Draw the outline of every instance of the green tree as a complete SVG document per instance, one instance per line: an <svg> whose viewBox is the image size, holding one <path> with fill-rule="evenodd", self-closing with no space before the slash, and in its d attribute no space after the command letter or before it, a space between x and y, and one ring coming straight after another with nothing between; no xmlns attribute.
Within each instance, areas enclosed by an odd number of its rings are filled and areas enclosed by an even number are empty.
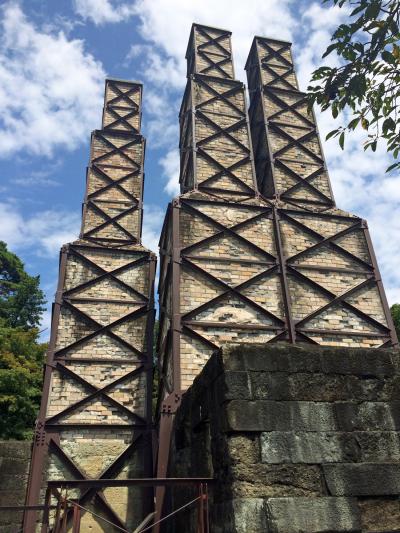
<svg viewBox="0 0 400 533"><path fill-rule="evenodd" d="M39 286L40 280L40 276L31 276L25 271L23 262L14 254L7 249L7 244L0 240L0 324L11 327L20 327L28 329L39 325L41 315L44 310L45 299L42 291Z"/></svg>
<svg viewBox="0 0 400 533"><path fill-rule="evenodd" d="M390 308L394 324L399 341L400 339L400 304L393 304L391 308Z"/></svg>
<svg viewBox="0 0 400 533"><path fill-rule="evenodd" d="M339 136L339 143L343 150L346 132L361 127L367 132L364 148L375 150L380 139L386 142L388 152L396 159L400 150L400 59L399 34L400 0L325 0L341 7L348 6L352 9L348 23L340 25L332 36L332 42L328 47L323 57L335 52L340 60L340 66L336 67L323 66L314 71L311 82L317 82L308 88L310 104L317 103L323 111L330 109L335 119L341 111L349 111L349 122L330 132L326 138ZM400 168L400 162L394 162L387 170Z"/></svg>
<svg viewBox="0 0 400 533"><path fill-rule="evenodd" d="M35 328L28 330L22 328L0 327L0 438L7 439L28 439L32 437L35 419L39 408L42 389L42 380L44 355L47 345L38 343L39 331Z"/></svg>

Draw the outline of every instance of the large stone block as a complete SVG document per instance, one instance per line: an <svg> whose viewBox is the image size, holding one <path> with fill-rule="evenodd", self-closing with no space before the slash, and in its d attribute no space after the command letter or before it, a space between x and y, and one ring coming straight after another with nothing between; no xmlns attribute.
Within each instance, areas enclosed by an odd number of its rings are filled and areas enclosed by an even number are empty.
<svg viewBox="0 0 400 533"><path fill-rule="evenodd" d="M273 498L266 500L267 527L266 531L270 533L316 533L357 532L361 530L360 521L360 514L355 499L347 498L335 498L331 497L319 498L298 498Z"/></svg>
<svg viewBox="0 0 400 533"><path fill-rule="evenodd" d="M328 489L331 494L337 496L347 495L362 496L400 495L400 464L365 464L347 464L323 465L323 471Z"/></svg>
<svg viewBox="0 0 400 533"><path fill-rule="evenodd" d="M269 400L250 401L234 400L226 406L226 431L334 431L337 429L334 409L332 405L323 402L267 401Z"/></svg>

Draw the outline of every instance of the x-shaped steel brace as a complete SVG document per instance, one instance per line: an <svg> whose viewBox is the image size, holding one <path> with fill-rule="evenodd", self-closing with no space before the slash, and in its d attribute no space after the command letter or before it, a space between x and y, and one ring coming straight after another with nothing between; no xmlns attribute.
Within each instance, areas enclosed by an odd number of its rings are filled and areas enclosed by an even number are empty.
<svg viewBox="0 0 400 533"><path fill-rule="evenodd" d="M345 300L364 288L375 284L375 280L371 277L368 278L349 290L342 294L338 295L327 289L318 283L299 272L294 268L288 265L288 271L294 276L323 294L331 300L295 323L295 327L303 326L308 322L333 306L339 304L376 328L385 331L385 333L390 333L390 329L386 326L365 313ZM329 334L329 330L327 330L327 334Z"/></svg>
<svg viewBox="0 0 400 533"><path fill-rule="evenodd" d="M117 408L120 412L125 414L129 418L140 424L145 424L146 422L143 418L132 411L108 395L109 392L116 387L129 379L133 379L145 371L144 365L141 365L137 368L127 373L110 383L101 388L97 387L63 364L57 362L55 369L82 385L92 393L79 400L70 405L58 413L46 419L45 424L53 424L73 412L100 396L110 404Z"/></svg>
<svg viewBox="0 0 400 533"><path fill-rule="evenodd" d="M255 283L261 279L269 276L277 272L278 268L278 265L274 265L268 269L235 286L232 286L223 281L206 271L193 262L187 257L182 257L182 264L199 273L213 283L224 289L224 292L192 310L182 315L182 321L184 322L194 317L203 311L211 307L226 296L232 294L252 308L269 319L276 322L280 326L279 329L285 326L285 322L274 314L241 293L240 291ZM221 323L221 326L229 327L229 324ZM201 321L199 321L199 325L201 325Z"/></svg>
<svg viewBox="0 0 400 533"><path fill-rule="evenodd" d="M128 131L126 133L138 135L140 134L139 130L131 124L130 125L129 119L138 115L137 110L132 111L122 116L115 110L122 109L126 110L126 108L119 108L116 106L111 107L107 105L106 109L109 114L113 116L115 120L106 125L104 128L105 131L114 129L116 125L120 124L124 124L128 127ZM122 133L126 130L118 130Z"/></svg>
<svg viewBox="0 0 400 533"><path fill-rule="evenodd" d="M147 256L141 257L137 259L110 271L104 269L81 253L72 245L69 248L69 253L76 257L88 266L97 271L100 275L95 278L82 283L70 289L63 292L63 297L68 298L95 284L105 279L109 278L111 279L122 288L139 297L143 305L148 304L148 297L122 280L117 277L118 274L121 274L127 270L146 264L149 260Z"/></svg>
<svg viewBox="0 0 400 533"><path fill-rule="evenodd" d="M92 159L91 163L100 164L102 161L105 165L104 160L112 156L117 153L130 164L128 168L134 168L134 170L141 170L141 165L125 153L124 150L127 150L133 146L143 142L142 136L129 141L120 147L115 146L101 131L96 130L95 134L97 138L101 139L107 146L111 148L109 152Z"/></svg>
<svg viewBox="0 0 400 533"><path fill-rule="evenodd" d="M97 214L99 216L106 219L105 221L82 234L85 238L89 237L93 237L93 235L110 225L114 226L117 229L124 233L128 238L128 242L138 242L138 238L134 235L118 222L118 221L131 213L138 210L138 205L131 206L114 216L108 215L104 210L99 207L99 205L92 200L87 201L87 207L93 209ZM98 236L97 238L101 240L105 237Z"/></svg>
<svg viewBox="0 0 400 533"><path fill-rule="evenodd" d="M325 245L327 245L337 253L361 265L368 270L372 272L373 268L372 265L350 252L333 241L355 231L360 230L362 225L362 219L355 219L355 222L350 226L333 235L326 237L295 219L283 210L280 210L281 216L297 227L302 231L308 234L318 241L318 242L292 256L287 259L287 263L292 263L301 257Z"/></svg>
<svg viewBox="0 0 400 533"><path fill-rule="evenodd" d="M139 109L138 104L130 96L140 91L138 87L130 87L128 91L121 91L119 87L115 83L109 82L109 86L112 87L114 91L118 93L114 98L108 100L107 105L115 106L121 99L127 103L129 108L134 107L138 113Z"/></svg>
<svg viewBox="0 0 400 533"><path fill-rule="evenodd" d="M288 111L296 116L296 117L307 125L303 127L308 127L313 130L316 130L316 126L314 122L297 110L298 107L302 105L306 102L306 96L298 90L294 91L285 91L284 89L276 88L271 89L271 88L265 85L263 88L264 93L268 95L277 105L282 107L267 118L269 122L273 122L283 113ZM283 99L278 96L279 91L284 94L289 93L294 94L297 96L302 96L299 100L290 104Z"/></svg>
<svg viewBox="0 0 400 533"><path fill-rule="evenodd" d="M127 525L123 522L107 501L103 493L96 489L87 489L78 500L78 504L82 504L94 495L95 499L95 503L99 505L108 515L115 524L124 529L127 529ZM49 445L50 448L60 460L73 474L78 480L90 480L86 475L66 453L61 446L56 443L54 439L51 439ZM101 474L101 479L105 479L104 475L113 469L114 462ZM142 434L140 434L128 447L125 452L136 444L136 442L140 439ZM118 457L115 463L120 459Z"/></svg>
<svg viewBox="0 0 400 533"><path fill-rule="evenodd" d="M55 352L55 356L61 355L69 351L99 335L104 334L121 344L129 350L145 360L146 359L146 355L121 337L110 330L115 327L129 320L135 320L149 313L147 305L145 305L134 311L106 325L103 325L79 309L68 301L64 299L63 306L69 309L74 314L80 316L83 321L89 324L93 328L98 328L65 347L59 349Z"/></svg>
<svg viewBox="0 0 400 533"><path fill-rule="evenodd" d="M228 85L230 88L222 92L218 92L211 84L206 82L204 78L193 74L193 80L197 83L201 85L209 92L214 95L210 98L196 105L196 110L207 106L213 103L218 100L222 100L224 102L233 110L238 114L238 118L241 118L245 116L245 110L240 108L228 98L233 96L237 93L243 90L243 84L237 81L231 82ZM212 80L219 84L223 83L224 80L218 78ZM231 86L233 82L234 86Z"/></svg>
<svg viewBox="0 0 400 533"><path fill-rule="evenodd" d="M266 258L273 264L277 261L276 257L259 247L244 237L238 234L237 231L261 218L269 218L268 216L271 212L269 208L263 208L261 213L259 213L252 217L229 227L215 220L215 219L195 208L186 201L182 200L181 204L182 208L193 215L203 219L212 225L217 229L216 233L189 246L182 248L181 252L186 255L195 249L221 237L224 234L228 234L251 249L259 255L261 255Z"/></svg>
<svg viewBox="0 0 400 533"><path fill-rule="evenodd" d="M275 166L281 168L285 173L289 175L293 178L297 180L297 183L285 190L281 195L281 199L286 200L295 200L299 201L301 199L291 197L290 194L303 187L307 188L311 192L318 196L320 199L329 205L333 205L333 200L327 196L315 186L310 182L325 172L325 168L321 167L312 172L311 174L304 178L290 168L281 160L277 159L275 162Z"/></svg>
<svg viewBox="0 0 400 533"><path fill-rule="evenodd" d="M291 62L286 59L281 53L287 50L290 50L290 44L286 43L278 50L273 49L270 45L263 40L258 40L258 43L269 55L264 56L260 61L268 61L271 57L275 57L280 61L286 64L289 68L293 66Z"/></svg>
<svg viewBox="0 0 400 533"><path fill-rule="evenodd" d="M228 37L229 38L230 33L225 32L220 35L216 37L210 36L208 32L204 28L196 27L196 31L204 36L208 41L204 43L199 44L197 47L198 50L205 48L211 44L214 44L220 51L223 55L231 57L231 52L223 46L220 42L221 41Z"/></svg>
<svg viewBox="0 0 400 533"><path fill-rule="evenodd" d="M274 70L271 65L265 62L269 59L267 58L261 60L261 65L262 69L267 71L271 73L274 77L274 79L267 82L264 86L265 87L273 88L278 82L282 82L289 90L296 91L299 89L287 80L286 78L294 72L293 67L289 67L282 75Z"/></svg>
<svg viewBox="0 0 400 533"><path fill-rule="evenodd" d="M279 158L294 146L296 146L310 157L316 161L319 165L323 166L324 162L322 158L306 147L303 143L315 137L317 138L317 134L315 130L308 132L304 135L297 139L296 139L282 129L276 124L270 121L269 125L269 129L275 131L279 135L285 138L288 142L288 144L279 149L275 152L273 152L274 159Z"/></svg>
<svg viewBox="0 0 400 533"><path fill-rule="evenodd" d="M225 65L231 63L231 58L225 58L218 60L220 61L215 61L210 57L211 53L209 52L198 50L198 55L205 59L209 66L202 69L199 74L207 75L207 73L216 69L216 70L220 71L223 76L228 79L232 79L232 76L222 68Z"/></svg>
<svg viewBox="0 0 400 533"><path fill-rule="evenodd" d="M139 200L135 196L122 186L123 183L128 180L133 178L140 177L140 170L136 170L132 172L129 172L125 175L117 179L113 179L107 174L106 170L102 169L95 164L91 163L90 170L99 177L107 182L107 185L106 185L87 195L87 199L91 199L95 198L108 190L113 188L117 189L126 196L133 202L139 203Z"/></svg>
<svg viewBox="0 0 400 533"><path fill-rule="evenodd" d="M229 176L232 180L253 196L255 195L254 189L239 178L233 171L237 169L250 162L251 160L249 155L243 158L238 161L227 167L221 163L203 149L200 146L197 150L197 155L201 156L219 169L219 171L211 176L202 181L199 185L199 188L205 187L214 182L218 180L221 176L225 175Z"/></svg>
<svg viewBox="0 0 400 533"><path fill-rule="evenodd" d="M250 149L237 139L231 133L244 128L245 128L247 132L247 123L245 117L239 120L233 124L227 127L222 127L214 121L207 115L203 112L199 110L196 111L196 116L204 121L216 131L216 132L200 140L196 140L196 147L206 145L217 138L221 136L226 137L243 151L247 154L250 154Z"/></svg>

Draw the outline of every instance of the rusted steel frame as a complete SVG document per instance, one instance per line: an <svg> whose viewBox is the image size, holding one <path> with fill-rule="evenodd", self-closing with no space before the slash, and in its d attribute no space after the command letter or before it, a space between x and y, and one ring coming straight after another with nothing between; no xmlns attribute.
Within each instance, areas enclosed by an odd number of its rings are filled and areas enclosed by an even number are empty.
<svg viewBox="0 0 400 533"><path fill-rule="evenodd" d="M111 331L109 329L124 322L129 319L138 318L148 313L148 309L146 305L139 309L107 325L103 326L86 314L73 306L67 301L63 301L64 306L72 308L74 312L82 317L82 319L88 323L95 324L101 326L95 331L84 336L70 344L62 348L58 349L55 353L56 356L62 354L91 339L100 334L105 334L114 340L115 340L137 355L144 356L143 352L142 352L119 336Z"/></svg>
<svg viewBox="0 0 400 533"><path fill-rule="evenodd" d="M141 169L142 162L138 163L131 156L127 155L124 151L138 144L143 144L143 136L136 136L139 138L128 141L128 137L132 138L131 134L129 136L114 132L104 133L104 130L94 130L93 136L103 141L106 146L111 150L106 153L96 157L91 160L91 164L99 165L104 160L117 153L130 164L127 166L123 166L106 165L111 167L131 170L133 167L136 171ZM106 134L112 137L126 137L128 142L120 147L115 146L110 140L105 137Z"/></svg>
<svg viewBox="0 0 400 533"><path fill-rule="evenodd" d="M363 221L363 231L367 245L372 264L374 276L376 283L377 288L379 293L384 313L388 328L390 332L390 339L391 345L397 347L399 343L396 332L393 320L387 300L383 285L381 276L372 243L367 223L366 221Z"/></svg>
<svg viewBox="0 0 400 533"><path fill-rule="evenodd" d="M188 326L189 322L187 323L183 323L182 328L182 332L186 335L195 339L203 343L204 344L214 352L220 350L220 347L199 333L195 331L190 327Z"/></svg>
<svg viewBox="0 0 400 533"><path fill-rule="evenodd" d="M284 255L281 234L279 210L275 206L273 212L274 239L279 261L281 284L281 288L285 313L285 317L289 340L290 343L296 343L296 334L293 316L292 313L290 292L288 284L287 275L286 258Z"/></svg>
<svg viewBox="0 0 400 533"><path fill-rule="evenodd" d="M171 477L167 478L139 478L117 479L101 479L63 480L52 480L48 482L49 489L76 488L100 488L117 487L140 486L163 486L186 485L197 485L201 483L213 484L216 480L214 478L206 477L186 477L178 478Z"/></svg>
<svg viewBox="0 0 400 533"><path fill-rule="evenodd" d="M275 83L281 82L286 85L288 90L298 90L298 88L291 83L286 79L290 75L294 73L294 69L292 65L291 69L289 66L287 71L281 74L277 72L269 65L264 61L262 64L262 69L267 71L271 73L274 77L274 79L264 84L264 87L274 89L279 87L274 87Z"/></svg>
<svg viewBox="0 0 400 533"><path fill-rule="evenodd" d="M285 62L288 67L292 67L292 63L287 60L284 56L283 57L281 53L289 49L290 51L291 44L290 42L281 40L265 38L264 37L256 36L255 39L272 57L275 57ZM282 47L278 50L276 50L270 46L269 46L268 42L273 42L278 44L282 44ZM265 58L268 59L270 58Z"/></svg>
<svg viewBox="0 0 400 533"><path fill-rule="evenodd" d="M194 74L193 77L193 81L202 85L206 88L206 90L213 94L214 96L202 102L196 106L196 109L205 107L217 100L222 100L240 116L244 116L244 110L236 106L229 98L230 96L234 96L237 92L244 91L244 87L243 83L237 80L224 79L215 77L198 74ZM207 81L230 86L230 88L220 94L217 90L207 83Z"/></svg>
<svg viewBox="0 0 400 533"><path fill-rule="evenodd" d="M129 242L137 243L138 239L133 234L118 223L118 220L133 212L138 210L136 206L130 207L120 213L114 217L111 217L100 208L96 203L91 200L87 201L87 210L89 207L101 216L106 218L106 220L97 226L87 231L83 232L83 238L91 237L93 234L102 229L110 224L124 233L129 237ZM94 238L101 240L105 239L103 237L99 236ZM115 240L113 237L111 240Z"/></svg>
<svg viewBox="0 0 400 533"><path fill-rule="evenodd" d="M264 121L265 142L268 156L266 162L263 175L259 179L257 175L257 181L261 183L260 189L264 194L264 190L267 190L268 185L266 181L269 173L271 183L272 197L275 197L277 193L277 189L275 173L274 156L270 140L269 129L269 125L267 117L267 112L262 92L262 87L260 87L258 96L260 99L262 114ZM265 181L265 187L263 185ZM260 59L259 64L260 66Z"/></svg>
<svg viewBox="0 0 400 533"><path fill-rule="evenodd" d="M223 234L226 233L232 236L259 254L262 255L270 260L276 261L276 259L273 255L259 247L236 232L236 230L241 228L260 218L265 217L265 212L260 213L251 218L229 227L226 226L218 222L213 218L198 210L187 202L182 202L182 208L193 215L203 219L218 229L219 232L196 243L182 248L182 252L186 255L192 250L218 238Z"/></svg>
<svg viewBox="0 0 400 533"><path fill-rule="evenodd" d="M323 147L320 136L319 131L317 124L314 110L312 110L312 116L316 134L322 156L323 164L324 169L327 174L327 184L329 188L331 197L334 205L335 205L334 197L328 171L325 163L325 159ZM281 53L284 49L288 49L291 56L292 56L290 46L291 48L291 43L286 43L289 45L285 48L284 47L278 51L273 51L272 54L275 55L285 62L288 63L287 61ZM290 72L292 72L296 79L296 83L298 87L298 82L297 78L296 73L293 67L293 57L292 59ZM281 79L278 73L275 73L275 76L277 76ZM268 47L271 53L271 47ZM273 89L279 90L279 88L275 88ZM264 38L264 44L266 44ZM262 39L259 40L262 41Z"/></svg>
<svg viewBox="0 0 400 533"><path fill-rule="evenodd" d="M193 263L186 258L183 258L182 263L182 267L189 266L189 269L196 271L215 284L220 286L226 290L224 292L192 310L186 313L181 315L182 320L186 320L194 315L194 316L215 303L218 302L226 296L231 293L237 296L238 298L246 303L268 318L283 323L281 319L241 293L240 290L248 285L250 280L233 287L222 281ZM271 274L277 270L279 266L275 266L262 273L263 277ZM251 281L256 281L261 277L258 273Z"/></svg>
<svg viewBox="0 0 400 533"><path fill-rule="evenodd" d="M105 469L103 471L97 479L100 481L104 479L105 480L115 479L121 471L126 460L129 459L136 450L138 442L142 439L145 432L142 431L134 437L132 441L126 449ZM82 489L86 489L80 496L78 502L82 505L97 493L96 488L91 486L89 482L87 487L83 486ZM84 475L84 480L90 482L91 480ZM145 477L147 477L147 473L145 470Z"/></svg>
<svg viewBox="0 0 400 533"><path fill-rule="evenodd" d="M369 276L367 279L362 281L360 284L339 296L310 278L299 272L294 268L290 265L288 265L288 269L289 273L315 289L323 294L329 298L333 300L326 305L330 306L337 298L343 299L342 298L346 297L360 289L363 286L367 284L372 284L374 281L369 274ZM376 327L381 327L387 328L385 326L368 315L364 313L357 308L346 302L342 302L346 307L363 318L368 321Z"/></svg>
<svg viewBox="0 0 400 533"><path fill-rule="evenodd" d="M296 327L301 326L330 307L339 303L344 307L351 311L365 321L377 328L388 330L387 326L386 326L360 310L356 307L346 301L345 298L347 298L366 286L375 284L375 280L370 278L361 282L361 283L340 295L336 295L322 286L299 273L294 270L290 269L291 274L297 276L305 283L312 286L327 296L332 299L328 303L322 306L297 322Z"/></svg>
<svg viewBox="0 0 400 533"><path fill-rule="evenodd" d="M141 180L141 170L136 170L132 172L128 172L126 175L114 180L108 176L107 172L99 167L94 163L87 168L102 179L103 179L108 183L101 188L87 194L84 198L90 199L94 198L99 195L108 190L113 188L117 189L126 196L133 202L139 202L138 198L131 193L131 192L127 190L121 185L126 181L137 177Z"/></svg>
<svg viewBox="0 0 400 533"><path fill-rule="evenodd" d="M140 134L140 131L134 126L130 124L129 119L137 116L137 111L133 110L129 112L123 116L119 115L116 110L119 109L130 109L122 107L106 105L106 112L112 116L115 120L106 125L102 126L105 131L117 131L119 132L124 130L118 130L115 126L123 124L130 129L125 133L135 134L134 135Z"/></svg>
<svg viewBox="0 0 400 533"><path fill-rule="evenodd" d="M247 324L227 323L204 321L188 320L184 320L183 325L187 327L191 326L203 328L227 329L242 330L254 330L277 331L281 331L283 327L278 325L274 326L255 324Z"/></svg>
<svg viewBox="0 0 400 533"><path fill-rule="evenodd" d="M208 39L208 42L199 44L195 46L195 50L198 51L202 48L206 47L211 44L213 44L218 48L219 48L222 53L225 57L231 57L231 50L225 48L220 42L223 39L231 36L231 32L227 30L220 30L224 32L220 36L216 37L211 37L204 28L215 30L214 28L209 27L201 25L195 24L194 29Z"/></svg>
<svg viewBox="0 0 400 533"><path fill-rule="evenodd" d="M197 110L196 114L197 118L201 118L203 120L208 123L208 125L217 130L217 132L206 137L197 142L197 146L201 146L221 136L226 136L235 144L241 149L247 153L250 153L250 149L241 142L237 140L234 136L230 135L230 133L243 128L246 124L246 118L240 118L237 122L232 124L229 126L224 128L220 126L215 122L208 117L203 111Z"/></svg>
<svg viewBox="0 0 400 533"><path fill-rule="evenodd" d="M86 423L72 422L74 423L52 423L46 424L46 429L50 431L62 431L72 429L87 429L104 430L108 430L109 428L117 430L135 429L139 430L144 431L146 426L142 424L131 424L109 423L105 424L97 423L92 424Z"/></svg>
<svg viewBox="0 0 400 533"><path fill-rule="evenodd" d="M282 216L292 224L319 241L302 251L287 259L290 263L322 246L327 245L343 256L343 255L355 262L372 271L372 266L360 258L334 242L334 240L355 231L361 231L361 219L355 219L355 223L351 226L342 230L335 234L328 237L325 237L297 220L288 215L283 211L281 209Z"/></svg>
<svg viewBox="0 0 400 533"><path fill-rule="evenodd" d="M221 174L226 174L234 181L245 189L253 196L255 195L255 191L232 172L233 169L239 168L246 163L251 161L249 155L248 155L239 161L233 164L228 167L226 167L207 152L201 148L197 148L197 154L202 156L214 165L218 167L221 170L200 183L203 186L218 179ZM235 194L235 191L231 191L231 194Z"/></svg>
<svg viewBox="0 0 400 533"><path fill-rule="evenodd" d="M154 324L155 320L154 297L154 282L156 274L156 265L157 267L156 257L153 257L150 263L149 276L149 285L148 296L150 312L147 319L145 336L146 340L146 345L147 361L145 364L146 380L145 417L148 431L144 434L143 438L145 442L142 448L144 475L148 477L153 475L153 434L152 430L153 424L152 401L153 390L154 342ZM145 494L143 500L143 515L146 516L153 511L155 494L152 488L145 490Z"/></svg>
<svg viewBox="0 0 400 533"><path fill-rule="evenodd" d="M107 392L128 379L137 377L138 374L142 373L145 369L144 365L124 375L100 389L94 385L93 385L64 365L58 364L56 369L61 373L66 375L92 391L92 393L72 404L63 410L47 419L45 423L53 423L69 414L88 402L99 396L101 396L128 416L145 424L145 420L108 395Z"/></svg>
<svg viewBox="0 0 400 533"><path fill-rule="evenodd" d="M328 329L306 328L302 328L301 331L305 333L313 334L317 334L329 336L345 336L347 337L352 336L357 337L378 338L384 338L382 339L388 338L388 335L371 332L359 332L352 330L334 330Z"/></svg>
<svg viewBox="0 0 400 533"><path fill-rule="evenodd" d="M314 270L321 271L334 272L352 274L360 275L371 276L372 274L371 270L360 270L338 267L323 266L302 264L298 264L294 265L291 265L291 268L297 270Z"/></svg>
<svg viewBox="0 0 400 533"><path fill-rule="evenodd" d="M142 84L139 82L124 82L124 80L116 80L108 78L106 80L106 85L110 85L118 95L107 101L105 97L104 100L107 106L114 106L114 103L122 98L124 100L129 104L126 108L130 108L132 107L136 108L136 114L140 114L142 95ZM125 92L123 92L119 89L118 85L131 86L131 89ZM130 96L137 93L139 93L139 99L140 101L138 105Z"/></svg>
<svg viewBox="0 0 400 533"><path fill-rule="evenodd" d="M86 476L82 471L76 464L54 440L52 440L51 445L56 455L58 456L62 463L68 467L78 479L83 480L88 480ZM113 520L117 524L121 526L126 528L126 524L122 521L105 499L102 494L96 493L95 495L96 501L106 512ZM46 483L49 488L56 488L57 486L52 485L52 481L51 480ZM70 518L67 511L66 518ZM81 501L82 497L78 500ZM55 483L59 483L56 480Z"/></svg>
<svg viewBox="0 0 400 533"><path fill-rule="evenodd" d="M260 265L267 267L271 267L277 264L276 262L255 260L251 259L231 258L224 256L222 256L217 259L218 262L227 263L236 263L243 264ZM192 254L189 256L185 256L185 258L189 258L192 262L194 260L197 261L203 261L208 262L209 258L206 256L197 256ZM297 269L297 264L296 267Z"/></svg>
<svg viewBox="0 0 400 533"><path fill-rule="evenodd" d="M58 330L59 319L62 302L62 291L64 284L68 250L68 246L63 246L60 253L59 274L58 284L52 309L51 333L46 360L48 364L45 368L44 378L41 403L36 426L26 494L26 505L35 505L38 503L42 481L42 474L48 441L45 426L46 413L50 390L51 377L53 370L50 365L53 364ZM24 514L23 525L25 533L35 533L36 512L28 509Z"/></svg>
<svg viewBox="0 0 400 533"><path fill-rule="evenodd" d="M292 125L288 123L282 125L290 126L299 129L305 129L312 130L308 133L314 133L316 129L316 125L314 121L305 116L297 110L299 106L307 102L307 95L297 89L290 90L277 87L271 87L266 83L263 87L263 94L266 94L281 108L268 117L270 121L276 124L281 124L276 120L283 112L289 111L306 124L301 126L296 124ZM295 95L303 98L293 103L290 104L278 96L279 93Z"/></svg>
<svg viewBox="0 0 400 533"><path fill-rule="evenodd" d="M101 280L108 278L108 277L125 289L141 298L143 303L146 303L148 299L144 294L127 284L116 276L116 274L120 274L126 270L146 264L149 260L149 253L146 251L144 256L119 267L111 271L108 271L104 269L96 263L87 258L75 249L77 247L73 245L70 248L70 253L81 260L84 263L99 272L98 276L92 280L82 283L70 289L63 292L63 296L69 296L74 293L86 288L97 283ZM113 249L96 247L94 250L114 253L116 252L120 253L122 250L118 248Z"/></svg>
<svg viewBox="0 0 400 533"><path fill-rule="evenodd" d="M206 74L215 68L220 71L223 76L223 79L232 79L231 77L222 67L227 64L230 64L231 62L230 58L225 58L221 55L222 59L218 61L214 61L211 56L211 53L214 57L218 55L213 53L208 52L198 51L197 54L210 64L208 67L202 69L202 71L198 74Z"/></svg>
<svg viewBox="0 0 400 533"><path fill-rule="evenodd" d="M279 149L273 153L274 159L279 157L290 149L295 145L312 158L318 163L322 166L324 162L321 157L320 157L312 151L307 148L303 143L309 140L316 135L314 131L309 132L303 136L298 139L293 137L278 126L272 122L269 122L269 129L274 131L284 138L288 141L287 145Z"/></svg>
<svg viewBox="0 0 400 533"><path fill-rule="evenodd" d="M180 276L181 254L180 231L180 224L179 203L174 202L172 209L172 225L171 229L172 233L172 266L171 277L172 293L171 297L172 307L171 311L172 315L172 321L171 325L172 331L173 376L173 388L176 392L181 390L180 359L180 333L181 329L180 296Z"/></svg>
<svg viewBox="0 0 400 533"><path fill-rule="evenodd" d="M304 186L319 196L329 204L333 205L332 199L327 196L323 193L316 187L309 182L326 171L323 167L316 170L309 175L305 179L286 165L278 158L275 163L277 167L278 166L282 168L293 178L298 180L298 183L290 187L284 191L281 195L282 199L290 193L295 191L303 186ZM295 199L298 201L301 199Z"/></svg>

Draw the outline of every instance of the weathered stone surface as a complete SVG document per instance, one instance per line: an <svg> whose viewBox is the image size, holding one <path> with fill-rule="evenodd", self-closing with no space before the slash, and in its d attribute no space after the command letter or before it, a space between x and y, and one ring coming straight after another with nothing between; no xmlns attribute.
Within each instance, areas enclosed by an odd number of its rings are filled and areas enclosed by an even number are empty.
<svg viewBox="0 0 400 533"><path fill-rule="evenodd" d="M359 457L359 448L354 438L349 434L318 432L282 432L275 431L262 433L260 438L261 442L261 453L262 461L266 463L328 463L355 460Z"/></svg>
<svg viewBox="0 0 400 533"><path fill-rule="evenodd" d="M286 431L295 430L302 431L333 431L337 429L334 409L331 405L321 402L270 401L266 400L253 401L247 402L239 400L234 400L226 406L226 431Z"/></svg>
<svg viewBox="0 0 400 533"><path fill-rule="evenodd" d="M25 504L25 498L29 469L31 449L31 443L26 441L0 441L0 506L19 506ZM10 511L0 512L0 533L15 533L21 529L22 519L22 512Z"/></svg>
<svg viewBox="0 0 400 533"><path fill-rule="evenodd" d="M347 464L323 465L323 472L329 492L333 495L338 496L369 496L396 495L400 495L400 464L371 464L366 463L362 464Z"/></svg>
<svg viewBox="0 0 400 533"><path fill-rule="evenodd" d="M336 413L338 430L347 431L367 431L384 430L391 431L400 429L400 402L362 402L358 403L350 402L338 402L333 405Z"/></svg>
<svg viewBox="0 0 400 533"><path fill-rule="evenodd" d="M396 497L392 499L376 498L370 498L359 501L359 505L361 516L362 529L363 533L388 532L394 533L400 531L400 497Z"/></svg>
<svg viewBox="0 0 400 533"><path fill-rule="evenodd" d="M360 523L360 513L355 499L345 498L302 498L299 497L295 498L271 498L266 500L267 527L266 531L270 533L304 533L359 532L361 528Z"/></svg>

